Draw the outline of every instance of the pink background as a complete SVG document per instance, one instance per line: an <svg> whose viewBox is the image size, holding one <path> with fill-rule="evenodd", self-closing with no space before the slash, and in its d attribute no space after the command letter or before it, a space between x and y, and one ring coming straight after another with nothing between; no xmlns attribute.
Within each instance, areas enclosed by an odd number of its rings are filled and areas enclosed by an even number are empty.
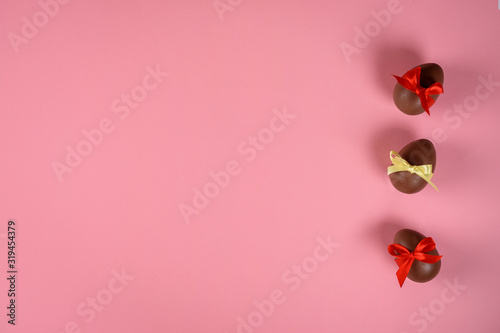
<svg viewBox="0 0 500 333"><path fill-rule="evenodd" d="M2 164L0 200L1 272L6 275L6 231L9 218L17 222L17 326L7 325L7 280L1 278L1 332L290 332L500 332L498 317L498 263L500 160L498 153L500 86L485 88L478 77L500 82L500 14L495 1L402 1L384 28L374 23L373 11L387 10L389 0L328 1L231 1L232 5L220 18L211 0L156 1L76 0L58 6L47 22L42 21L36 33L14 48L8 34L22 35L23 16L30 20L42 9L37 1L2 0L0 14L0 96L2 109L0 120ZM421 285L408 280L400 289L395 274L397 267L386 250L397 230L410 227L434 238L443 257L441 273L432 281ZM440 191L427 187L419 194L405 195L394 190L386 175L389 153L420 137L434 141L438 158L434 181ZM411 117L399 112L392 101L393 77L425 61L438 63L445 69L445 92L427 114ZM51 164L65 162L67 145L74 149L86 138L82 131L96 129L104 118L111 120L113 128L82 162L59 180ZM193 204L194 189L202 190L232 160L240 167L227 185L186 223L178 207ZM113 111L112 104L141 85L149 67L169 73L125 119ZM354 45L356 29L372 29L370 40L347 60L340 47L342 42ZM296 115L269 140L269 127L277 111ZM251 162L248 138L259 134L269 141ZM453 105L474 104L477 88L485 97L470 112L454 113ZM340 246L329 253L317 246L329 237ZM311 272L299 278L291 273L292 266L304 264ZM281 295L281 304L269 306L272 291ZM267 316L261 315L253 301L267 305ZM130 279L120 283L115 276L121 271ZM323 262L311 258L320 249ZM453 282L463 287L457 291L449 288ZM94 297L96 309L89 305Z"/></svg>

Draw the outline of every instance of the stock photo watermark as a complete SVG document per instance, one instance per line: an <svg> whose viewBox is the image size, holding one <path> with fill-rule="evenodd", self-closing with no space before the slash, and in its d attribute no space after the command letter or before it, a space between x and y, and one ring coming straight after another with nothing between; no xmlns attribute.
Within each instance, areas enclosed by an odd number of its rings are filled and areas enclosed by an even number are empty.
<svg viewBox="0 0 500 333"><path fill-rule="evenodd" d="M129 282L135 279L135 276L127 274L124 267L121 271L115 270L111 271L112 278L110 278L104 288L103 288L96 293L90 296L84 301L77 305L76 309L76 313L83 321L87 325L94 321L98 314L104 311L106 307L110 306L110 303L114 300L116 295L122 293L129 284ZM82 323L78 323L77 321L69 321L65 323L63 332L62 330L57 333L82 333Z"/></svg>
<svg viewBox="0 0 500 333"><path fill-rule="evenodd" d="M453 130L457 130L462 126L463 120L468 118L479 109L481 102L488 100L500 85L500 81L494 81L492 73L487 76L488 77L480 76L478 78L479 83L471 94L465 97L461 103L455 103L452 109L448 109L443 114L443 121L448 124ZM443 128L435 128L432 132L433 140L438 143L444 143L448 138L448 136Z"/></svg>
<svg viewBox="0 0 500 333"><path fill-rule="evenodd" d="M409 315L409 325L415 328L416 332L421 333L427 329L430 323L434 322L447 308L451 304L457 300L467 288L467 286L459 283L456 277L453 282L453 283L446 279L444 280L445 288L443 288L439 296L433 299L425 306L419 307L419 310L414 312ZM403 333L410 333L405 331Z"/></svg>
<svg viewBox="0 0 500 333"><path fill-rule="evenodd" d="M106 117L101 119L96 127L89 130L85 129L81 131L83 138L72 146L68 145L65 147L66 153L65 159L61 162L57 161L53 161L51 165L54 172L60 183L63 182L63 175L72 173L74 169L81 165L85 157L89 156L95 148L102 144L106 136L112 133L116 128L116 123L110 118ZM129 93L123 93L111 103L111 111L121 122L130 116L131 111L138 108L141 102L145 100L150 92L158 88L159 86L170 73L161 70L158 64L154 69L150 66L146 67L146 72L140 84L133 87Z"/></svg>
<svg viewBox="0 0 500 333"><path fill-rule="evenodd" d="M18 48L23 44L28 44L29 41L36 37L40 29L46 26L52 18L54 18L59 12L62 5L68 4L71 0L41 0L37 2L41 10L36 11L30 18L23 16L21 19L22 25L20 29L20 33L8 32L7 36L15 53L19 53L20 49Z"/></svg>
<svg viewBox="0 0 500 333"><path fill-rule="evenodd" d="M270 318L278 306L284 304L288 299L287 294L293 293L301 286L302 282L308 279L312 273L316 272L322 262L328 260L336 248L340 248L340 244L331 241L331 236L327 236L326 239L320 237L316 238L317 244L311 256L306 257L298 264L293 265L282 273L281 281L287 288L278 288L274 289L269 293L269 297L260 301L256 299L253 303L253 309L247 316L238 316L236 320L237 324L236 333L252 333L257 329L263 325L266 320Z"/></svg>
<svg viewBox="0 0 500 333"><path fill-rule="evenodd" d="M194 188L191 204L181 203L178 206L181 215L186 224L189 224L193 215L199 215L201 211L209 205L211 200L215 198L230 184L231 178L240 174L243 170L242 163L234 159L226 162L224 170L216 172L210 172L209 177L213 180L206 183L199 188ZM260 129L256 135L249 136L237 146L237 153L248 162L254 161L260 151L264 150L266 146L272 142L277 134L284 130L296 116L296 115L287 112L287 108L283 106L283 110L273 109L274 116L270 119L268 126Z"/></svg>
<svg viewBox="0 0 500 333"><path fill-rule="evenodd" d="M225 17L224 16L226 12L233 12L235 8L236 8L242 4L243 0L214 0L212 3L215 11L221 21L224 21Z"/></svg>
<svg viewBox="0 0 500 333"><path fill-rule="evenodd" d="M7 295L9 299L7 309L8 324L12 325L16 325L17 307L17 298L16 293L18 293L17 289L18 261L16 257L17 250L16 246L17 240L17 226L15 221L9 220L7 223L7 233L5 237L7 245L7 269L6 273L7 277L8 285Z"/></svg>
<svg viewBox="0 0 500 333"><path fill-rule="evenodd" d="M352 61L351 57L355 54L358 54L370 44L373 39L380 35L383 29L387 28L392 21L394 15L400 14L404 8L402 5L400 0L389 0L386 6L386 9L381 9L378 11L371 10L370 15L374 18L366 22L363 28L357 26L353 28L355 33L352 44L345 42L341 42L339 46L346 60L349 65Z"/></svg>

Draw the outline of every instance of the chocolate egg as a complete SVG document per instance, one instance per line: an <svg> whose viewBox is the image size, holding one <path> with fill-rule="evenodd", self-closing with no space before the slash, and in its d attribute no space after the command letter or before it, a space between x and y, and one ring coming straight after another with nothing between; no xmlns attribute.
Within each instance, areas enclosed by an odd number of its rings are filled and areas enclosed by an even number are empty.
<svg viewBox="0 0 500 333"><path fill-rule="evenodd" d="M432 172L434 172L436 164L436 151L432 142L426 139L421 139L412 142L405 146L399 153L400 156L410 164L414 166L430 164L432 165ZM401 192L408 194L417 193L426 187L427 181L418 175L414 173L413 174L407 171L399 171L401 172L396 172L389 175L391 182L395 188Z"/></svg>
<svg viewBox="0 0 500 333"><path fill-rule="evenodd" d="M416 93L405 88L398 82L394 88L393 95L394 102L398 109L404 113L410 115L418 115L426 111L423 108L419 97ZM434 63L427 63L411 68L421 67L420 82L420 87L427 88L433 84L438 82L443 84L444 80L444 73L441 67ZM435 95L430 95L435 101L439 96L439 94Z"/></svg>
<svg viewBox="0 0 500 333"><path fill-rule="evenodd" d="M441 266L441 259L435 263L426 263L418 260L414 260L410 270L407 277L411 280L417 282L427 282L431 280L436 277L440 270ZM399 244L405 247L410 251L414 251L419 242L426 237L420 233L413 230L407 229L402 229L395 234L394 241L395 244ZM436 247L435 249L426 253L432 255L439 255Z"/></svg>

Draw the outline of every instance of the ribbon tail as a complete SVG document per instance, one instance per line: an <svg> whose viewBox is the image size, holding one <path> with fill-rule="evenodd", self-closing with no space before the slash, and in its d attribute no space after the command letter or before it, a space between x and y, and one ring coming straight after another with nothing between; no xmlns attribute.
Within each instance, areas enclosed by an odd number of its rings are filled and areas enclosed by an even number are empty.
<svg viewBox="0 0 500 333"><path fill-rule="evenodd" d="M396 273L400 287L402 287L405 280L410 270L414 259L413 258L409 260L406 260L400 265L398 270Z"/></svg>
<svg viewBox="0 0 500 333"><path fill-rule="evenodd" d="M421 103L422 107L430 117L430 111L429 109L430 107L433 103L430 103L429 102L427 99L428 96L424 93L426 92L422 92L419 96ZM432 99L430 96L428 97ZM430 105L428 104L432 104Z"/></svg>
<svg viewBox="0 0 500 333"><path fill-rule="evenodd" d="M438 188L432 183L431 179L424 174L425 173L420 172L418 175L422 178L429 184L437 191L439 192Z"/></svg>

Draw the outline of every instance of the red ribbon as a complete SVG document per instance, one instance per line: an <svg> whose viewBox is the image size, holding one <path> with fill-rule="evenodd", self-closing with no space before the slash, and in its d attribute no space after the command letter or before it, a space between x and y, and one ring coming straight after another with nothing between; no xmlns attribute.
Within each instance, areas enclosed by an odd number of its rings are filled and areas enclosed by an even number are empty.
<svg viewBox="0 0 500 333"><path fill-rule="evenodd" d="M435 101L430 95L442 94L444 90L441 83L437 82L426 88L420 86L420 81L421 67L416 67L406 73L401 77L393 75L402 86L407 89L415 93L419 96L423 108L430 116L429 108L433 105Z"/></svg>
<svg viewBox="0 0 500 333"><path fill-rule="evenodd" d="M388 250L391 255L396 257L395 260L399 268L396 273L400 286L402 286L408 274L415 259L427 263L435 263L439 261L442 256L430 255L426 253L436 249L436 244L430 236L421 240L412 253L405 247L399 244L392 244L388 246Z"/></svg>

